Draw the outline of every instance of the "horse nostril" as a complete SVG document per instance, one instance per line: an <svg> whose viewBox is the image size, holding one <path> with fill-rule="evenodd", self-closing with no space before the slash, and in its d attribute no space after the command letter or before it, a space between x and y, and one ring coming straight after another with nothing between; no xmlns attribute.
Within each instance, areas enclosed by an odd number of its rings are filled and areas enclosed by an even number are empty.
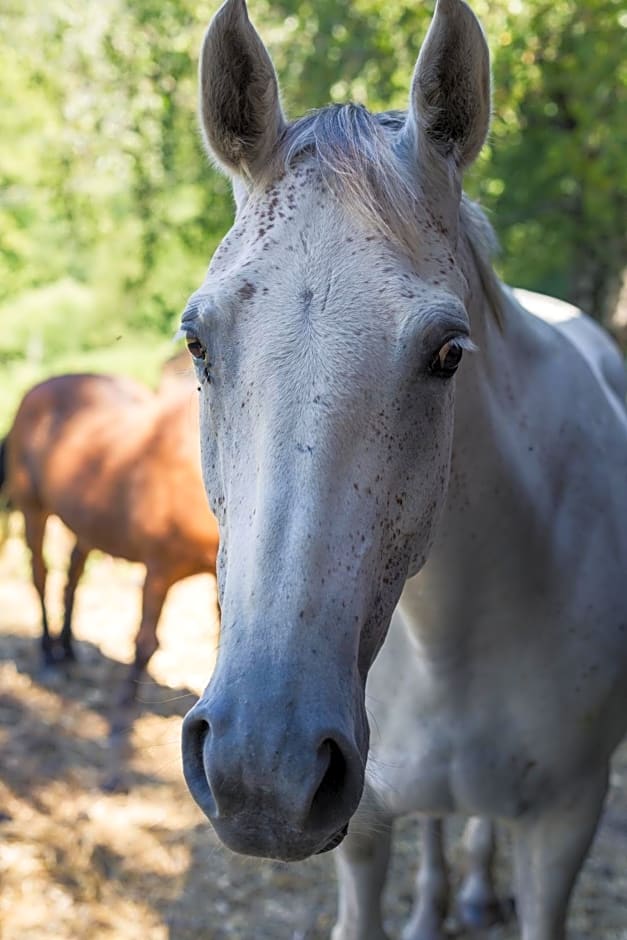
<svg viewBox="0 0 627 940"><path fill-rule="evenodd" d="M205 764L204 753L211 730L210 724L206 719L194 716L192 710L185 719L183 725L182 743L183 757L183 772L188 787L194 799L207 816L214 817L218 812L211 788Z"/></svg>
<svg viewBox="0 0 627 940"><path fill-rule="evenodd" d="M323 824L327 822L330 810L333 811L344 802L346 785L348 774L348 765L340 746L332 739L328 738L324 740L319 749L319 754L322 760L326 760L326 767L312 801L310 809L310 819L313 824L319 823Z"/></svg>

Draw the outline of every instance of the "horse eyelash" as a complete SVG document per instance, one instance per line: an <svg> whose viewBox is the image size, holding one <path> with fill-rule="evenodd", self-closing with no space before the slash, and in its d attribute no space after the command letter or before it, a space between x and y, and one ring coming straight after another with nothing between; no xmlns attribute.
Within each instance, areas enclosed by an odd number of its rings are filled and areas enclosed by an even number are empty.
<svg viewBox="0 0 627 940"><path fill-rule="evenodd" d="M461 348L465 351L473 353L479 351L479 347L474 343L470 336L461 335L455 337L450 341Z"/></svg>

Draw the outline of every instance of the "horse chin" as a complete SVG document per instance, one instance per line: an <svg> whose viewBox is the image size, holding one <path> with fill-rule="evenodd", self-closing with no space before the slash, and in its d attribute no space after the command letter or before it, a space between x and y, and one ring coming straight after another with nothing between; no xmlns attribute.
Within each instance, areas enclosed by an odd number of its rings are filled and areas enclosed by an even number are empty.
<svg viewBox="0 0 627 940"><path fill-rule="evenodd" d="M229 849L238 854L288 862L296 862L331 851L339 846L348 832L348 822L337 832L323 835L282 829L275 824L259 829L259 821L255 828L236 819L227 821L213 818L211 823L220 841Z"/></svg>
<svg viewBox="0 0 627 940"><path fill-rule="evenodd" d="M315 854L323 854L333 850L341 844L348 832L348 822L344 827L329 840L326 845L319 849Z"/></svg>

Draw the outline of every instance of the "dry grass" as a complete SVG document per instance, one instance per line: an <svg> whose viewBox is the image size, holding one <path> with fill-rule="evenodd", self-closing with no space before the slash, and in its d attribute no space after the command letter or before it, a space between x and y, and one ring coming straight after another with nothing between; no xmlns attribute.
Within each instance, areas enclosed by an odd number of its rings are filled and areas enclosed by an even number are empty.
<svg viewBox="0 0 627 940"><path fill-rule="evenodd" d="M160 628L162 647L151 664L151 678L140 688L141 710L134 729L128 794L105 795L99 788L111 761L106 744L108 708L131 654L138 609L142 568L99 556L90 563L78 596L76 627L81 660L68 676L46 685L39 680L37 654L39 607L29 582L26 554L16 531L0 557L0 930L1 940L217 940L321 940L329 934L335 908L332 864L327 856L294 866L245 860L222 850L188 795L182 780L179 756L180 719L210 676L216 642L214 585L209 577L191 579L173 590ZM574 907L575 940L627 940L627 753L623 749L600 838L585 871ZM410 821L401 825L388 902L390 932L395 937L409 908L417 824ZM48 541L51 599L59 597L66 538L57 525ZM493 940L514 940L516 930L492 931ZM504 878L509 870L506 851L500 865Z"/></svg>

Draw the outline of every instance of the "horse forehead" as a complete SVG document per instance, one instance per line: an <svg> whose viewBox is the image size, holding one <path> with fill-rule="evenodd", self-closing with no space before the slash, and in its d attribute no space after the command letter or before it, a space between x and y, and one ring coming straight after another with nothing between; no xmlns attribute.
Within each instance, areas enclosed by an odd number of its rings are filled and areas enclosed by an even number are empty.
<svg viewBox="0 0 627 940"><path fill-rule="evenodd" d="M309 198L294 207L283 210L266 198L247 208L244 216L238 218L215 254L202 290L212 289L259 303L268 293L275 298L283 291L297 290L316 293L323 288L329 302L355 289L361 294L368 289L383 293L394 286L396 275L400 286L412 276L410 266L391 245L381 245L381 240L362 225L352 223L333 198L327 195L318 200Z"/></svg>
<svg viewBox="0 0 627 940"><path fill-rule="evenodd" d="M301 168L287 174L262 191L252 192L238 213L235 222L216 252L209 270L209 276L232 275L239 268L248 269L248 279L258 277L260 271L277 264L276 256L280 254L282 267L293 265L297 259L315 250L320 261L331 245L337 246L355 227L314 168ZM359 240L359 231L354 235Z"/></svg>
<svg viewBox="0 0 627 940"><path fill-rule="evenodd" d="M252 192L241 206L233 226L216 251L199 294L207 293L219 300L217 305L239 310L239 320L247 320L246 310L263 311L272 307L274 317L278 307L339 315L344 319L367 319L369 310L384 318L388 311L394 320L428 303L433 294L461 294L453 280L454 272L442 264L441 251L429 241L429 229L422 233L417 225L416 238L421 243L420 260L410 258L393 239L383 237L365 216L361 218L335 194L315 163L305 161L262 190Z"/></svg>

